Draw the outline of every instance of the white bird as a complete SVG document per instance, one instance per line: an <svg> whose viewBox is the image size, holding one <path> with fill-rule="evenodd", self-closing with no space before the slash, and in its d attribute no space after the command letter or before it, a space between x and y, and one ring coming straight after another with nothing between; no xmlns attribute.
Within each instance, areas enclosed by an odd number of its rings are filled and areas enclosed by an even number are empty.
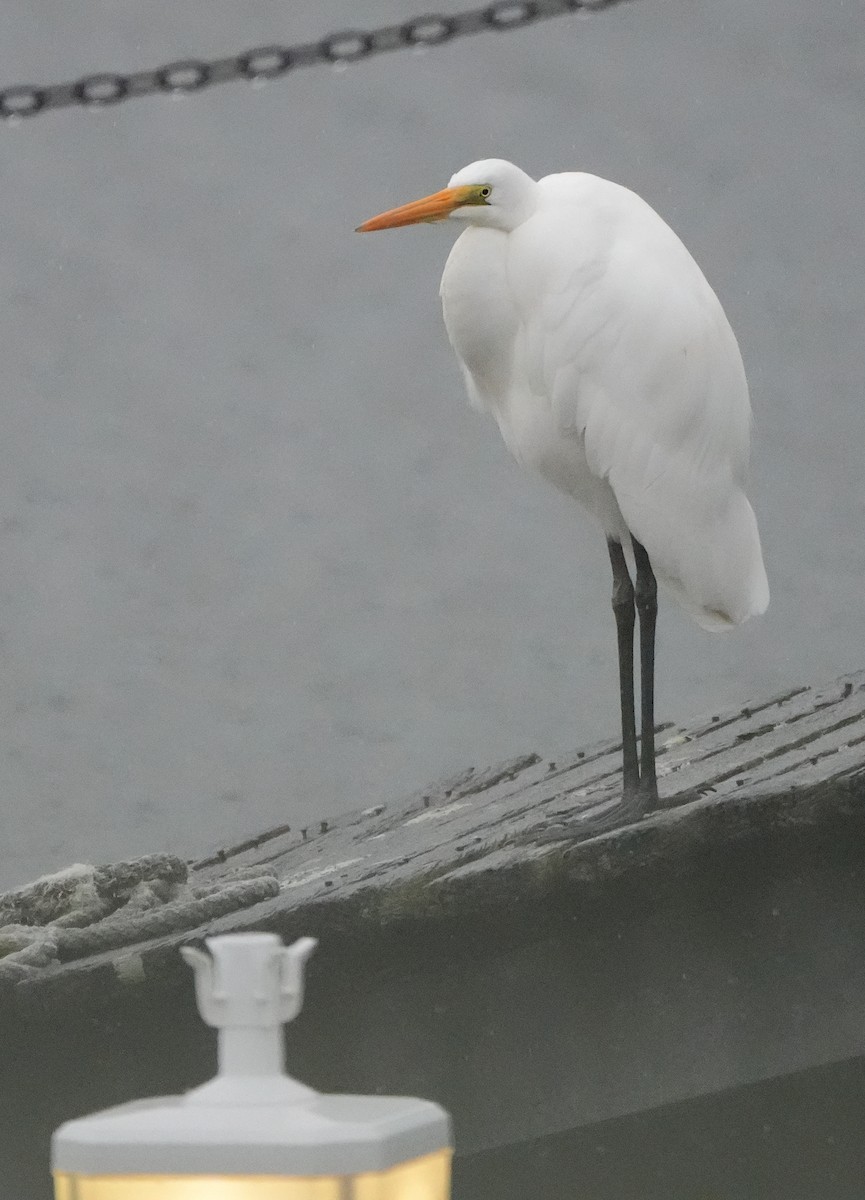
<svg viewBox="0 0 865 1200"><path fill-rule="evenodd" d="M745 492L750 446L751 411L745 374L737 342L719 300L682 242L646 202L625 187L586 173L559 173L536 181L510 162L489 158L457 171L444 190L377 216L358 227L363 232L450 218L466 226L447 259L440 290L446 329L462 370L471 404L493 416L512 455L579 502L596 518L606 536L613 573L613 607L617 624L623 744L623 816L639 816L657 804L654 735L654 661L656 578L702 628L724 631L767 609L769 594L756 519ZM641 685L641 738L638 756L635 719L633 649L636 614L640 629ZM631 552L636 573L632 582L625 551Z"/></svg>

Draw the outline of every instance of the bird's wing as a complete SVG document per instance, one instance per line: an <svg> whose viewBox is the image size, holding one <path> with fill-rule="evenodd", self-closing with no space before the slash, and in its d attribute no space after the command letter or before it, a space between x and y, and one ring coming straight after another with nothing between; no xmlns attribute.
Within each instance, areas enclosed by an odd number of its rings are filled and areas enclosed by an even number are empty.
<svg viewBox="0 0 865 1200"><path fill-rule="evenodd" d="M718 300L682 243L647 204L628 191L609 185L596 205L549 203L512 235L508 264L509 286L520 314L519 358L532 392L550 403L562 435L582 438L590 470L610 483L629 529L647 549L657 574L700 623L713 629L736 623L767 607L768 591L756 523L744 490L749 454L751 413L739 348Z"/></svg>

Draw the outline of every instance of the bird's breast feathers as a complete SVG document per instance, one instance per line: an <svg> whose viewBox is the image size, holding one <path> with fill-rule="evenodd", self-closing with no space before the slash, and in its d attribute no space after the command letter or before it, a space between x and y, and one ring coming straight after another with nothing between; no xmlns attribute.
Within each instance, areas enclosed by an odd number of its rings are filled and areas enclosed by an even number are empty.
<svg viewBox="0 0 865 1200"><path fill-rule="evenodd" d="M508 235L496 230L469 227L457 240L447 260L441 284L443 314L449 339L467 379L471 402L482 409L493 410L509 391L513 378L513 352L519 329L519 317L507 278Z"/></svg>

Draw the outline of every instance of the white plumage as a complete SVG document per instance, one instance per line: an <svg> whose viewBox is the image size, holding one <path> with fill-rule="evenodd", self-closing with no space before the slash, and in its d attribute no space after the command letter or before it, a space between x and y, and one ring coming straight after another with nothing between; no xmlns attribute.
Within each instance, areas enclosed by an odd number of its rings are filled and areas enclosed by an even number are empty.
<svg viewBox="0 0 865 1200"><path fill-rule="evenodd" d="M746 379L736 339L715 293L678 237L644 201L623 187L585 173L554 174L536 182L508 161L477 161L454 175L446 189L370 219L358 228L363 232L449 218L469 224L451 250L440 285L444 320L473 405L493 415L513 456L582 504L598 520L607 539L613 575L613 609L616 618L622 722L623 795L614 820L640 816L658 802L654 741L654 685L656 577L703 628L725 630L767 609L769 592L755 516L744 491L749 461L751 413ZM638 749L634 697L634 628L640 618L641 735ZM623 547L633 554L635 578L631 578Z"/></svg>
<svg viewBox="0 0 865 1200"><path fill-rule="evenodd" d="M769 593L755 517L744 490L748 466L751 416L746 380L736 340L717 297L681 241L643 199L617 184L583 173L555 174L536 182L510 163L488 159L464 168L451 179L450 188L485 182L492 188L488 207L472 206L454 214L472 222L453 246L440 284L445 323L474 405L493 414L511 454L584 505L599 521L607 536L625 540L631 531L646 548L658 579L704 629L725 629L767 609Z"/></svg>

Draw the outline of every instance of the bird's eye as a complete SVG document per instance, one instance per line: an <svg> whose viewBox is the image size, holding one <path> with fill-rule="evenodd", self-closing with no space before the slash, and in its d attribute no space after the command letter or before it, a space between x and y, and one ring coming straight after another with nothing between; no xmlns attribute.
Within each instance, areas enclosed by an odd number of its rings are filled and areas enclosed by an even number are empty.
<svg viewBox="0 0 865 1200"><path fill-rule="evenodd" d="M479 193L482 198L488 198L491 194L491 187L485 186L480 189L480 193Z"/></svg>

